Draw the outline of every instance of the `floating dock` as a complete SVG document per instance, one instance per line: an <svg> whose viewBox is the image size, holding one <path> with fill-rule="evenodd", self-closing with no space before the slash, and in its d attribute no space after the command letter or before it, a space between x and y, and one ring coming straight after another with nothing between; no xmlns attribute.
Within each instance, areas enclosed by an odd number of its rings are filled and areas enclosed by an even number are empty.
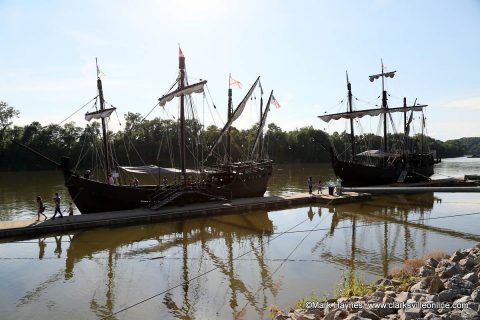
<svg viewBox="0 0 480 320"><path fill-rule="evenodd" d="M437 187L433 186L429 187L396 187L388 186L384 187L378 186L380 187L361 187L343 188L347 192L367 193L374 194L409 194L431 192L465 193L476 192L480 192L480 187L476 186L468 187Z"/></svg>
<svg viewBox="0 0 480 320"><path fill-rule="evenodd" d="M332 205L368 200L371 198L370 194L353 192L344 192L340 195L327 195L324 190L323 194L316 194L300 193L284 196L273 196L237 199L227 202L208 202L175 207L166 207L158 211L154 211L147 208L71 216L38 222L34 219L13 221L0 221L0 238L25 238L60 232L67 232L82 229L89 229L97 227L106 227L178 220L193 218L204 218L217 215L230 214L260 209L273 209L286 208L295 206L321 204Z"/></svg>

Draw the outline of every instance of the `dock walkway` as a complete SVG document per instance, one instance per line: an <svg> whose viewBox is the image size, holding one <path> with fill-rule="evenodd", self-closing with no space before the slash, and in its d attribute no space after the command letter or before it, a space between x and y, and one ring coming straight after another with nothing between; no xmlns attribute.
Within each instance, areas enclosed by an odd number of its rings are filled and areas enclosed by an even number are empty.
<svg viewBox="0 0 480 320"><path fill-rule="evenodd" d="M145 208L129 210L70 216L37 222L36 219L12 221L0 221L0 238L12 238L17 237L22 238L58 232L67 232L73 230L133 224L139 224L186 219L189 218L208 217L216 215L236 213L259 209L271 209L313 204L319 204L332 205L366 200L370 200L370 194L351 192L344 192L341 196L335 195L310 195L306 193L297 193L293 195L235 199L228 202L208 202L175 207L169 207L156 211Z"/></svg>

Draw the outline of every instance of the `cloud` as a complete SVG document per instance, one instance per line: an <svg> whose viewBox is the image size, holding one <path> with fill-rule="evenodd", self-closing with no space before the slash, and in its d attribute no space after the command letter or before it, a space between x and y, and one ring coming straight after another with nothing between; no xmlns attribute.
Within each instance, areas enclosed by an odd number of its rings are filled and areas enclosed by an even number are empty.
<svg viewBox="0 0 480 320"><path fill-rule="evenodd" d="M480 97L471 97L473 98L454 99L456 100L440 101L435 103L434 105L445 108L457 108L476 109L480 109Z"/></svg>

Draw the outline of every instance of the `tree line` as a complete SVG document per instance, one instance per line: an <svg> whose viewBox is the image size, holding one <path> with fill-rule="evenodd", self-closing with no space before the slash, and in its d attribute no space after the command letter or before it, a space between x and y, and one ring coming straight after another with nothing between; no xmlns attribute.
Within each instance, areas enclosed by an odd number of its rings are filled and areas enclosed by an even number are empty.
<svg viewBox="0 0 480 320"><path fill-rule="evenodd" d="M24 126L13 126L13 119L18 116L18 111L4 102L0 102L0 170L42 170L55 168L49 163L12 143L12 138L58 162L61 156L70 156L73 165L80 169L91 168L103 156L101 128L99 122L92 122L83 128L71 122L60 125L55 124L43 125L36 121ZM120 165L138 165L153 164L170 167L179 161L178 127L176 121L156 118L144 121L139 113L127 113L123 130L109 133L110 151ZM272 122L267 126L264 137L264 154L278 163L303 162L326 162L331 159L328 150L332 145L340 154L349 141L349 134L335 132L330 135L321 130L308 126L286 132ZM414 150L419 151L423 139L424 145L437 152L437 157L451 157L480 153L480 138L466 138L444 141L437 140L427 136L416 135L407 139ZM190 120L187 124L187 151L198 161L218 138L221 128L214 126L203 127L200 123ZM232 144L232 160L242 161L250 158L259 124L255 124L251 128L240 130L236 128L231 128ZM354 137L357 143L355 152L361 152L367 148L367 142L371 149L381 149L382 138L373 134L368 134ZM210 163L221 160L221 155L225 153L225 143L220 143L213 153L220 157L210 159ZM406 139L398 134L389 136L392 148L398 147L398 143ZM190 166L194 164L191 159Z"/></svg>

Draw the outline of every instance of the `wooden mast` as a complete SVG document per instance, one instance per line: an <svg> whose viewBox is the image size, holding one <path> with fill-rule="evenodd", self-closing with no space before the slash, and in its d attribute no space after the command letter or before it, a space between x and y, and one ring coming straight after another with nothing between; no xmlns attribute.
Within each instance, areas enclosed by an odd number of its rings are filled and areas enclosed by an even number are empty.
<svg viewBox="0 0 480 320"><path fill-rule="evenodd" d="M351 160L354 161L355 159L355 142L354 129L353 118L351 118L350 121L350 132L351 152ZM348 73L347 71L346 73L347 82L348 96L348 103L349 107L348 111L353 113L352 98L351 83L349 82Z"/></svg>
<svg viewBox="0 0 480 320"><path fill-rule="evenodd" d="M180 150L181 170L181 174L184 184L186 184L186 150L185 127L185 109L184 102L185 98L183 93L180 97ZM180 77L178 85L179 90L184 87L185 77L185 58L180 48L179 49L179 67Z"/></svg>
<svg viewBox="0 0 480 320"><path fill-rule="evenodd" d="M404 147L404 152L408 152L407 149L408 151L407 142L408 144L407 131L407 116L405 111L403 115L404 121L404 144L403 149ZM403 101L403 107L406 108L407 108L406 96L405 98L404 96Z"/></svg>
<svg viewBox="0 0 480 320"><path fill-rule="evenodd" d="M381 76L382 82L382 107L380 108L385 109L385 110L383 114L383 138L384 142L383 146L383 150L385 153L388 152L387 129L388 131L387 121L387 117L389 113L390 112L387 112L388 107L387 100L387 93L384 86L384 81L385 77L389 77L393 78L395 74L396 71L393 71L385 73L384 71L383 58L381 61L381 72L380 74L376 74L369 76L371 82L372 82L376 79L379 79Z"/></svg>
<svg viewBox="0 0 480 320"><path fill-rule="evenodd" d="M228 128L226 139L226 158L227 164L231 164L231 128ZM227 121L230 121L233 112L232 101L232 91L230 83L231 79L231 73L229 76L228 102L228 106Z"/></svg>
<svg viewBox="0 0 480 320"><path fill-rule="evenodd" d="M259 162L262 158L263 154L263 130L261 130L259 138L258 158ZM259 126L263 125L262 124L263 116L263 95L261 95L260 102L260 117Z"/></svg>
<svg viewBox="0 0 480 320"><path fill-rule="evenodd" d="M383 60L381 60L382 70L381 74L382 80L382 108L387 109L387 93L384 88L384 76L385 78L384 71ZM388 151L387 132L387 113L385 112L383 116L384 140L384 152L387 153Z"/></svg>
<svg viewBox="0 0 480 320"><path fill-rule="evenodd" d="M108 140L106 122L104 117L102 117L101 120L102 130L103 140L103 144L105 159L105 172L106 178L110 172L110 160L108 145ZM97 87L99 95L100 103L100 110L102 111L105 109L104 104L104 100L102 83L100 75L100 71L98 67L98 62L96 58L97 78Z"/></svg>

